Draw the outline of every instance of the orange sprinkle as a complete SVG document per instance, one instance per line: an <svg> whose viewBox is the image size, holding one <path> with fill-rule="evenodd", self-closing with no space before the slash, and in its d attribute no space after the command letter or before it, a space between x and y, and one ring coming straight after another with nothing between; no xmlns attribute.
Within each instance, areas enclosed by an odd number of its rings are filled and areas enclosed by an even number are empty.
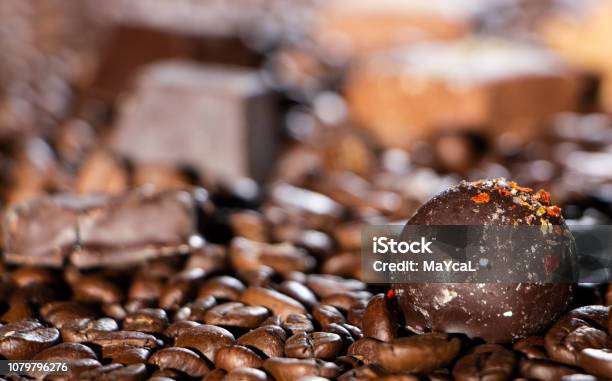
<svg viewBox="0 0 612 381"><path fill-rule="evenodd" d="M542 189L541 189L534 195L534 199L540 202L545 205L550 205L551 200L550 198L550 194L544 190Z"/></svg>
<svg viewBox="0 0 612 381"><path fill-rule="evenodd" d="M475 202L476 203L486 203L490 201L490 197L488 193L484 193L484 192L471 197L471 200Z"/></svg>
<svg viewBox="0 0 612 381"><path fill-rule="evenodd" d="M514 189L515 189L522 192L529 193L533 192L533 190L532 188L524 187L519 186L516 182L512 181L511 180L508 184Z"/></svg>
<svg viewBox="0 0 612 381"><path fill-rule="evenodd" d="M557 206L549 206L551 207L547 207L546 210L547 214L553 217L559 217L561 213L561 209Z"/></svg>

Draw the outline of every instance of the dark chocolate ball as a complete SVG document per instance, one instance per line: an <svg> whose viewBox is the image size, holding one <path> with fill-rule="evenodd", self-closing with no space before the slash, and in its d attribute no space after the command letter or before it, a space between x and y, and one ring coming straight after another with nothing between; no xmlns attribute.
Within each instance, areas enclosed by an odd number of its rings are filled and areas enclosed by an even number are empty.
<svg viewBox="0 0 612 381"><path fill-rule="evenodd" d="M570 301L575 285L570 283L411 283L393 285L405 317L407 327L415 332L438 331L453 333L462 333L472 338L480 338L490 342L503 343L534 334L549 326L566 308ZM464 182L441 193L424 204L407 223L411 225L546 225L558 227L565 232L569 232L558 207L551 205L548 193L542 190L535 192L504 179ZM573 245L569 254L576 258L575 249Z"/></svg>

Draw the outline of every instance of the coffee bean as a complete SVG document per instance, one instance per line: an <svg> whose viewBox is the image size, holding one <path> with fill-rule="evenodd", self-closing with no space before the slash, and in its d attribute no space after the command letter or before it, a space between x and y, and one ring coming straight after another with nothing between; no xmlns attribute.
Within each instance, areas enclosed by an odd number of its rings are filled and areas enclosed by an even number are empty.
<svg viewBox="0 0 612 381"><path fill-rule="evenodd" d="M213 363L217 352L220 348L234 344L235 340L233 335L225 329L212 325L200 325L198 326L184 329L178 335L175 340L175 345L196 350Z"/></svg>
<svg viewBox="0 0 612 381"><path fill-rule="evenodd" d="M386 299L385 294L377 294L368 303L362 319L362 326L364 337L371 337L383 341L390 341L396 338L399 326L398 327L397 317L399 314L398 308L394 307L392 302Z"/></svg>
<svg viewBox="0 0 612 381"><path fill-rule="evenodd" d="M272 278L276 275L273 269L267 266L262 266L257 268L237 270L237 274L238 278L239 278L249 286L258 287L265 287L270 286L273 282Z"/></svg>
<svg viewBox="0 0 612 381"><path fill-rule="evenodd" d="M349 309L347 315L347 319L350 324L363 329L363 317L365 314L368 302L363 300L360 300L352 305Z"/></svg>
<svg viewBox="0 0 612 381"><path fill-rule="evenodd" d="M61 333L64 341L69 342L76 342L78 343L90 341L96 333L117 331L119 328L115 320L108 318L102 318L97 320L87 319L78 319L72 320L62 326Z"/></svg>
<svg viewBox="0 0 612 381"><path fill-rule="evenodd" d="M301 359L277 357L265 360L263 365L264 369L268 372L278 381L293 381L301 377L311 375L332 379L337 377L339 370L338 366L334 363L316 359Z"/></svg>
<svg viewBox="0 0 612 381"><path fill-rule="evenodd" d="M578 354L582 349L591 348L599 349L608 347L609 343L607 333L599 329L592 326L587 321L568 316L563 318L553 325L545 336L545 344L546 350L551 359L569 365L578 365Z"/></svg>
<svg viewBox="0 0 612 381"><path fill-rule="evenodd" d="M138 331L155 334L163 332L169 324L166 312L162 309L155 309L145 308L137 312L128 314L123 322L123 329L129 331Z"/></svg>
<svg viewBox="0 0 612 381"><path fill-rule="evenodd" d="M159 369L155 371L151 374L151 378L148 380L161 378L163 381L170 380L172 381L177 380L183 380L187 377L186 376L185 374L177 370L171 369Z"/></svg>
<svg viewBox="0 0 612 381"><path fill-rule="evenodd" d="M366 289L365 283L354 279L346 279L335 275L317 274L312 274L307 277L307 281L306 285L320 298L324 298L330 295L346 291L361 291Z"/></svg>
<svg viewBox="0 0 612 381"><path fill-rule="evenodd" d="M281 283L278 288L279 291L293 298L307 307L311 307L317 303L317 298L312 291L302 284L298 282L289 280Z"/></svg>
<svg viewBox="0 0 612 381"><path fill-rule="evenodd" d="M159 298L159 307L166 309L175 309L179 307L194 296L196 292L198 284L203 280L206 274L204 270L199 268L191 268L183 271L173 276L163 290Z"/></svg>
<svg viewBox="0 0 612 381"><path fill-rule="evenodd" d="M317 304L312 311L313 316L320 326L322 326L333 323L345 323L345 319L341 312L333 306L321 304Z"/></svg>
<svg viewBox="0 0 612 381"><path fill-rule="evenodd" d="M322 327L322 331L337 334L342 340L343 346L343 350L346 350L349 346L355 342L355 340L350 332L343 326L339 324L335 323L331 323L326 325Z"/></svg>
<svg viewBox="0 0 612 381"><path fill-rule="evenodd" d="M220 325L229 327L252 328L256 328L270 315L266 308L259 306L248 306L238 302L229 302L227 303L221 304L210 309L204 314L204 321L208 324Z"/></svg>
<svg viewBox="0 0 612 381"><path fill-rule="evenodd" d="M189 320L201 322L205 321L205 315L207 311L216 305L216 301L214 297L210 296L205 297L200 297L194 301L180 308L175 314L174 319L175 321L184 320Z"/></svg>
<svg viewBox="0 0 612 381"><path fill-rule="evenodd" d="M91 276L85 276L80 278L77 283L72 285L72 290L77 300L93 303L115 303L119 302L123 299L123 295L120 289L115 284L115 283L100 276L95 275Z"/></svg>
<svg viewBox="0 0 612 381"><path fill-rule="evenodd" d="M102 347L102 359L110 359L112 363L116 363L124 365L130 365L134 364L145 363L151 353L148 349L119 344L120 345L113 345Z"/></svg>
<svg viewBox="0 0 612 381"><path fill-rule="evenodd" d="M162 369L173 369L181 371L191 377L201 377L210 371L210 368L207 363L194 352L186 348L174 347L162 349L156 352L149 357L148 363L155 365Z"/></svg>
<svg viewBox="0 0 612 381"><path fill-rule="evenodd" d="M100 331L90 332L88 340L90 342L102 346L119 345L121 344L152 349L157 348L163 344L153 336L145 333L134 331L116 331L108 332Z"/></svg>
<svg viewBox="0 0 612 381"><path fill-rule="evenodd" d="M612 378L612 351L609 349L602 349L586 348L581 351L578 356L578 365L591 374L608 379Z"/></svg>
<svg viewBox="0 0 612 381"><path fill-rule="evenodd" d="M84 380L89 380L112 381L116 380L127 381L139 381L144 379L147 374L147 370L145 364L134 364L126 366L123 366L119 364L110 364L95 369L84 372L79 375L79 379Z"/></svg>
<svg viewBox="0 0 612 381"><path fill-rule="evenodd" d="M20 321L25 320L31 320L35 319L35 314L34 312L28 303L20 303L11 305L8 310L4 312L0 318L0 321L11 323Z"/></svg>
<svg viewBox="0 0 612 381"><path fill-rule="evenodd" d="M130 300L158 300L162 294L164 286L163 283L163 277L148 275L139 275L134 278L131 284L127 295Z"/></svg>
<svg viewBox="0 0 612 381"><path fill-rule="evenodd" d="M266 326L262 326L241 336L237 341L238 344L251 348L255 348L263 353L268 357L282 357L284 353L284 342L286 339L286 333L281 327L273 325L268 325Z"/></svg>
<svg viewBox="0 0 612 381"><path fill-rule="evenodd" d="M104 304L101 309L104 315L117 320L123 320L127 316L127 312L121 304L117 303L112 303L108 304Z"/></svg>
<svg viewBox="0 0 612 381"><path fill-rule="evenodd" d="M33 283L26 286L17 288L11 293L8 301L11 305L13 304L28 303L39 306L60 299L60 294L61 288L50 287L48 284L40 283Z"/></svg>
<svg viewBox="0 0 612 381"><path fill-rule="evenodd" d="M81 380L80 376L87 371L94 370L102 366L99 361L92 359L80 359L76 360L71 360L66 362L70 370L70 375L48 375L43 378L46 380L52 381L67 380Z"/></svg>
<svg viewBox="0 0 612 381"><path fill-rule="evenodd" d="M201 247L193 250L185 265L185 269L200 268L209 273L217 272L223 270L226 266L226 250L224 246L212 244L206 244Z"/></svg>
<svg viewBox="0 0 612 381"><path fill-rule="evenodd" d="M252 368L236 368L229 372L225 377L224 381L267 381L268 379L266 373L258 369Z"/></svg>
<svg viewBox="0 0 612 381"><path fill-rule="evenodd" d="M309 333L314 331L314 327L311 320L306 315L302 314L288 314L282 323L282 327L284 328L293 334L304 332Z"/></svg>
<svg viewBox="0 0 612 381"><path fill-rule="evenodd" d="M88 307L78 302L66 301L62 301L60 302L53 302L43 305L40 309L40 313L43 319L58 328L62 329L63 326L73 320L82 319L92 319L96 317L95 313Z"/></svg>
<svg viewBox="0 0 612 381"><path fill-rule="evenodd" d="M60 332L55 328L47 328L35 321L23 321L16 323L11 323L0 327L0 355L10 360L17 359L28 359L43 350L54 345L60 341Z"/></svg>
<svg viewBox="0 0 612 381"><path fill-rule="evenodd" d="M564 376L571 375L579 372L573 368L546 360L532 359L523 358L519 364L519 369L520 375L528 379L542 381L555 380L559 380Z"/></svg>
<svg viewBox="0 0 612 381"><path fill-rule="evenodd" d="M168 326L164 332L164 335L170 338L175 338L188 328L197 327L203 324L197 322L186 320L182 320L174 323Z"/></svg>
<svg viewBox="0 0 612 381"><path fill-rule="evenodd" d="M532 336L527 338L521 339L514 343L513 349L522 353L529 358L538 359L549 359L546 351L543 337Z"/></svg>
<svg viewBox="0 0 612 381"><path fill-rule="evenodd" d="M357 380L372 381L376 380L397 381L421 381L418 377L408 373L396 372L390 372L379 366L374 364L370 364L349 370L341 375L338 379L340 381Z"/></svg>
<svg viewBox="0 0 612 381"><path fill-rule="evenodd" d="M280 326L282 325L282 321L279 316L273 315L265 319L260 325L261 326L272 325L276 326Z"/></svg>
<svg viewBox="0 0 612 381"><path fill-rule="evenodd" d="M517 362L513 353L499 345L491 344L485 344L474 348L472 351L458 360L453 368L453 375L457 381L466 381L485 378L493 380L511 380L517 366Z"/></svg>
<svg viewBox="0 0 612 381"><path fill-rule="evenodd" d="M326 297L321 300L321 303L334 306L339 309L345 311L349 311L352 305L360 301L365 301L366 303L372 298L372 294L367 291L345 291L343 292L339 292L327 295Z"/></svg>
<svg viewBox="0 0 612 381"><path fill-rule="evenodd" d="M595 377L590 375L582 374L574 374L570 375L562 376L561 381L598 381L598 378Z"/></svg>
<svg viewBox="0 0 612 381"><path fill-rule="evenodd" d="M236 301L245 288L244 284L239 280L230 276L223 275L221 276L214 277L208 280L199 288L198 295L200 297L207 297L211 296L219 300Z"/></svg>
<svg viewBox="0 0 612 381"><path fill-rule="evenodd" d="M428 372L447 365L454 359L459 352L462 343L456 338L451 338L444 334L433 333L399 338L389 342L384 342L369 338L362 338L349 347L348 355L361 355L391 371Z"/></svg>
<svg viewBox="0 0 612 381"><path fill-rule="evenodd" d="M202 380L203 381L224 381L227 374L225 370L217 368L208 373Z"/></svg>
<svg viewBox="0 0 612 381"><path fill-rule="evenodd" d="M340 336L336 334L327 332L315 332L313 333L299 333L288 338L285 344L285 353L287 357L298 358L316 358L330 360L335 358L342 348L342 340Z"/></svg>
<svg viewBox="0 0 612 381"><path fill-rule="evenodd" d="M51 270L45 268L39 267L21 267L12 272L12 278L16 284L20 287L25 287L30 285L39 283L46 284L50 285L56 283L58 278Z"/></svg>
<svg viewBox="0 0 612 381"><path fill-rule="evenodd" d="M245 304L254 305L259 305L267 308L272 311L274 315L277 315L283 318L290 314L305 314L306 310L302 304L290 297L273 290L260 287L249 287L244 291L239 300Z"/></svg>
<svg viewBox="0 0 612 381"><path fill-rule="evenodd" d="M76 343L59 343L40 352L32 358L35 360L54 361L67 360L90 359L97 359L96 355L92 349L82 344Z"/></svg>
<svg viewBox="0 0 612 381"><path fill-rule="evenodd" d="M223 369L229 372L234 369L247 367L252 368L259 368L262 366L263 360L252 350L240 345L229 346L220 348L216 353L214 362L216 367Z"/></svg>
<svg viewBox="0 0 612 381"><path fill-rule="evenodd" d="M232 213L229 218L231 226L236 236L247 238L247 239L259 242L267 242L268 230L264 216L258 212L250 210L245 210Z"/></svg>
<svg viewBox="0 0 612 381"><path fill-rule="evenodd" d="M235 268L242 270L256 269L262 266L268 266L277 272L296 271L306 272L313 269L316 263L314 258L308 254L305 250L297 248L293 245L289 243L272 244L253 241L242 237L238 237L233 239L230 244L229 255L230 260Z"/></svg>

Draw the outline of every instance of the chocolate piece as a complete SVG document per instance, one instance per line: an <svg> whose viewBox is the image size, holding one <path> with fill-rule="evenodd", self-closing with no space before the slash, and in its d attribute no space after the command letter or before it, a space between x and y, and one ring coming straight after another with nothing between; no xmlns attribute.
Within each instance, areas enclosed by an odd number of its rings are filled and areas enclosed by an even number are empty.
<svg viewBox="0 0 612 381"><path fill-rule="evenodd" d="M440 130L465 129L482 131L493 137L503 133L519 141L525 142L539 133L537 126L556 112L576 109L581 89L580 80L551 54L543 49L501 40L476 39L450 43L429 43L376 56L359 65L352 73L347 83L346 92L350 108L356 119L374 134L383 145L394 147L410 147L419 139L427 138Z"/></svg>
<svg viewBox="0 0 612 381"><path fill-rule="evenodd" d="M153 164L170 167L190 167L204 177L209 171L233 179L244 176L262 180L267 176L277 149L277 136L274 99L254 71L226 67L208 66L182 61L167 61L148 66L139 76L134 90L120 107L117 128L112 138L112 147L120 154L138 164Z"/></svg>
<svg viewBox="0 0 612 381"><path fill-rule="evenodd" d="M428 330L463 333L471 337L479 337L491 342L507 342L539 332L550 324L568 306L574 285L566 283L429 283L425 284L400 284L395 286L404 313L407 326L414 331L423 332ZM546 226L551 225L567 230L559 208L550 204L549 194L542 190L536 192L501 179L476 181L472 183L464 182L443 192L423 205L409 221L410 225L510 225L517 224ZM576 255L574 251L570 251L570 255Z"/></svg>
<svg viewBox="0 0 612 381"><path fill-rule="evenodd" d="M195 234L194 201L187 191L168 191L155 193L152 188L141 188L131 192L113 197L101 196L57 196L38 199L12 206L5 214L4 232L6 249L5 257L8 262L20 264L33 264L60 267L66 258L79 268L87 268L105 266L124 266L136 263L145 259L188 252L190 239Z"/></svg>

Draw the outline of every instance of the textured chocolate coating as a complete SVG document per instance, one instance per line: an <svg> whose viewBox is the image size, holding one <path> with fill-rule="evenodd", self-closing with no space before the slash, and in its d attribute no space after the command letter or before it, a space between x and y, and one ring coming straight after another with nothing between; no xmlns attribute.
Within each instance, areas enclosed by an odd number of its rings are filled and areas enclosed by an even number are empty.
<svg viewBox="0 0 612 381"><path fill-rule="evenodd" d="M574 284L510 283L425 283L419 284L398 284L394 285L408 328L417 332L436 331L463 333L472 338L481 338L489 342L508 342L537 333L551 324L567 307L574 289ZM564 230L568 229L557 207L550 204L550 197L543 189L537 192L503 179L494 179L460 184L441 193L423 205L407 223L415 225L558 225Z"/></svg>

